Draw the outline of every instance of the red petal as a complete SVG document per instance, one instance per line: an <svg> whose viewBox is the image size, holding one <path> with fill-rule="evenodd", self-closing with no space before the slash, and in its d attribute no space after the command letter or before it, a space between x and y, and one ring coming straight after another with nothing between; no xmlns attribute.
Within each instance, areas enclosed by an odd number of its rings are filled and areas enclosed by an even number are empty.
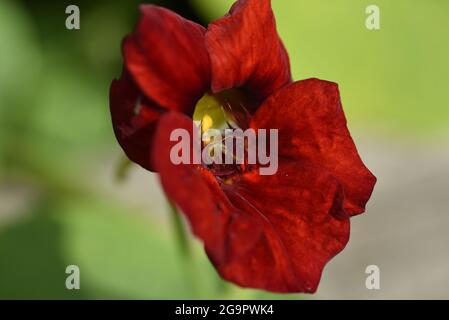
<svg viewBox="0 0 449 320"><path fill-rule="evenodd" d="M224 278L245 287L253 287L278 292L314 292L318 285L324 265L334 256L344 248L349 238L349 219L338 219L334 217L336 211L341 211L343 195L341 186L333 176L325 171L291 161L280 160L278 173L271 176L261 176L257 171L233 178L232 184L223 188L234 205L252 214L254 221L259 220L263 225L263 235L254 247L239 259L224 264L214 263Z"/></svg>
<svg viewBox="0 0 449 320"><path fill-rule="evenodd" d="M208 54L205 47L204 38L206 30L201 26L182 17L166 9L151 5L142 5L140 8L142 16L134 32L124 40L123 48L126 66L141 89L149 98L161 106L171 109L188 113L192 113L196 103L209 88L210 80L210 66Z"/></svg>
<svg viewBox="0 0 449 320"><path fill-rule="evenodd" d="M302 161L308 161L316 166L320 166L330 171L343 185L345 197L343 204L347 215L354 215L364 212L366 204L370 197L374 187L376 179L364 165L357 151L346 125L346 120L342 107L338 87L335 83L314 79L297 82L278 91L266 101L257 112L252 122L252 127L259 128L279 128L279 155Z"/></svg>
<svg viewBox="0 0 449 320"><path fill-rule="evenodd" d="M157 171L159 172L162 185L169 199L177 204L188 218L194 234L203 240L206 249L210 254L212 260L221 263L236 258L251 248L260 235L261 227L246 214L234 206L227 198L221 189L216 179L210 172L199 165L187 164L174 165L170 159L170 149L179 142L170 141L170 135L173 130L182 128L188 131L192 138L192 120L182 114L170 112L161 117L157 129L155 139L155 147L158 152L153 154L153 162Z"/></svg>
<svg viewBox="0 0 449 320"><path fill-rule="evenodd" d="M149 154L154 131L154 125L160 114L150 102L142 98L142 95L132 80L128 73L124 71L120 79L113 81L110 88L110 108L113 126L116 137L129 159L137 163L148 170L152 170Z"/></svg>
<svg viewBox="0 0 449 320"><path fill-rule="evenodd" d="M232 88L242 87L248 90L253 96L261 101L281 87L291 82L290 65L288 55L277 33L275 19L271 7L271 0L241 0L236 2L227 15L210 24L206 36L206 44L210 55L212 71L212 91L217 92Z"/></svg>
<svg viewBox="0 0 449 320"><path fill-rule="evenodd" d="M174 129L185 128L192 137L192 120L179 113L169 113L162 116L158 125L155 138L155 147L158 152L153 154L153 162L160 175L161 182L168 197L178 205L189 219L194 234L203 240L208 254L213 263L223 277L240 285L280 292L313 292L317 287L324 265L346 245L349 234L349 220L335 218L342 209L342 188L336 179L326 171L294 162L280 160L278 174L271 176L261 176L256 171L240 176L234 176L228 184L214 177L210 172L199 165L186 164L174 165L170 159L170 149L179 142L170 142L170 135Z"/></svg>

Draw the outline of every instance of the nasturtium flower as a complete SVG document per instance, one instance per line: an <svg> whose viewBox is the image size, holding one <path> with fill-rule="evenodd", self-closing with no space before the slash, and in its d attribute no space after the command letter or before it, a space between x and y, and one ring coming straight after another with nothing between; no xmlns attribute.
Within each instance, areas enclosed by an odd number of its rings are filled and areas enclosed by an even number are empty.
<svg viewBox="0 0 449 320"><path fill-rule="evenodd" d="M123 40L124 69L120 78L111 84L110 105L114 130L118 141L129 158L148 170L158 172L165 193L185 214L195 235L202 240L208 257L223 278L244 287L258 288L276 292L315 292L325 264L344 248L350 236L350 217L364 212L377 178L363 165L347 127L336 83L315 79L292 82L288 55L278 34L270 0L238 0L228 14L210 24L207 29L168 10L154 5L141 5L141 17L135 30ZM170 150L176 142L170 141L170 133L181 127L191 132L194 113L201 109L207 113L203 101L213 101L242 128L265 129L278 129L278 172L273 175L260 175L255 166L215 168L202 164L174 164L170 159ZM207 121L212 125L210 116Z"/></svg>

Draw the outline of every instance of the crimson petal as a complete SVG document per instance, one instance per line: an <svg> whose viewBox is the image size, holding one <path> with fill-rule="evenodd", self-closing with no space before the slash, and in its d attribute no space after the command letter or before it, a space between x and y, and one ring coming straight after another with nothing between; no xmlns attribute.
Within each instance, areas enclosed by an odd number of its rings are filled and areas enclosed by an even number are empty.
<svg viewBox="0 0 449 320"><path fill-rule="evenodd" d="M155 168L159 173L160 180L165 192L170 200L177 204L189 220L193 233L203 241L206 249L210 254L211 259L217 263L223 263L237 258L250 249L260 236L261 229L259 224L254 222L247 214L234 206L227 198L216 179L209 171L200 165L188 164L175 165L170 159L170 149L179 142L171 141L170 136L174 129L185 129L193 138L192 120L181 113L169 112L161 117L157 127L154 144L157 151L153 155L153 161ZM191 148L191 156L193 151Z"/></svg>
<svg viewBox="0 0 449 320"><path fill-rule="evenodd" d="M254 171L234 178L229 186L224 187L225 193L235 205L252 214L254 221L259 220L263 227L263 235L252 249L239 259L223 264L215 264L221 275L226 279L245 287L253 287L278 292L314 292L318 286L323 268L328 261L344 248L349 238L349 219L336 219L337 213L342 210L343 192L337 179L324 170L289 160L281 159L279 163L279 170L275 175L263 176Z"/></svg>
<svg viewBox="0 0 449 320"><path fill-rule="evenodd" d="M126 37L123 44L123 49L126 65L141 90L152 100L162 107L187 113L193 113L193 109L196 103L209 88L210 80L210 66L208 54L204 42L206 29L195 23L185 19L169 10L153 5L141 5L141 18L133 33Z"/></svg>
<svg viewBox="0 0 449 320"><path fill-rule="evenodd" d="M171 112L162 116L158 124L155 139L155 146L159 152L153 154L153 162L159 174L162 185L168 197L178 205L187 216L194 234L203 240L207 254L221 275L226 279L242 286L254 287L279 292L312 292L316 290L324 265L347 244L349 233L349 220L335 218L342 209L343 193L341 186L335 177L324 170L308 165L281 159L278 174L271 176L260 176L256 170L235 176L225 182L213 176L209 171L200 165L186 164L175 165L170 159L170 151L177 142L170 141L170 136L174 129L184 128L192 136L192 120L181 114Z"/></svg>
<svg viewBox="0 0 449 320"><path fill-rule="evenodd" d="M119 143L125 152L129 159L137 163L148 170L152 170L149 155L151 148L151 142L153 138L155 122L159 118L160 114L155 107L148 100L144 99L126 70L124 70L120 78L112 82L110 89L110 109L114 132Z"/></svg>
<svg viewBox="0 0 449 320"><path fill-rule="evenodd" d="M345 197L344 204L346 215L354 215L364 212L366 204L370 197L374 187L376 179L363 163L347 128L346 120L341 103L337 84L316 79L310 79L294 83L280 90L273 95L260 107L252 121L252 128L274 128L279 129L279 155L300 161L307 161L330 171L343 185Z"/></svg>
<svg viewBox="0 0 449 320"><path fill-rule="evenodd" d="M256 98L261 101L281 87L291 82L291 73L288 55L277 33L275 19L271 7L271 0L241 0L236 2L227 15L210 24L206 36L206 45L211 59L212 77L212 92L218 92L226 89L242 87L246 89Z"/></svg>

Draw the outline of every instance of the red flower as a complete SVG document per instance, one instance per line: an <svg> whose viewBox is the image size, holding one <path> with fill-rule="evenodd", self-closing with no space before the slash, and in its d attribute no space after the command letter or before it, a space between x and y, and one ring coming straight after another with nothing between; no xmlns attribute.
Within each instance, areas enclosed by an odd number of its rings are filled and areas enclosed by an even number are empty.
<svg viewBox="0 0 449 320"><path fill-rule="evenodd" d="M373 189L376 179L363 164L348 131L336 84L316 79L292 82L288 56L277 33L270 0L241 0L236 2L227 15L209 25L208 30L161 7L146 5L141 7L142 16L134 32L126 37L123 44L125 67L121 78L112 83L110 97L112 119L117 139L130 159L146 168L159 173L161 182L168 197L180 207L189 220L193 233L203 241L208 256L222 277L241 286L259 288L277 292L315 292L325 264L344 248L349 238L349 218L364 211ZM279 170L275 175L263 176L251 167L241 170L235 169L224 178L206 165L174 165L169 159L170 149L175 143L168 138L173 129L184 128L192 132L192 117L196 104L206 94L224 97L231 106L244 105L246 128L279 129Z"/></svg>

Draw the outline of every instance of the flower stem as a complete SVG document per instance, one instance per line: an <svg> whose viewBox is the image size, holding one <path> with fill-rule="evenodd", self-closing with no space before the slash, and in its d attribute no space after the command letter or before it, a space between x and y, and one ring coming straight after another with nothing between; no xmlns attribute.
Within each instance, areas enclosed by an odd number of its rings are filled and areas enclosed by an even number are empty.
<svg viewBox="0 0 449 320"><path fill-rule="evenodd" d="M133 164L124 154L120 159L116 167L115 173L115 177L116 181L121 182L123 182L125 179L129 170Z"/></svg>
<svg viewBox="0 0 449 320"><path fill-rule="evenodd" d="M172 223L177 243L180 251L184 258L189 258L191 255L191 250L188 239L187 233L184 226L180 213L176 207L173 203L169 201L169 205Z"/></svg>
<svg viewBox="0 0 449 320"><path fill-rule="evenodd" d="M172 202L168 201L171 217L173 229L176 239L177 244L181 255L183 268L182 268L186 277L186 283L189 287L192 294L196 296L200 294L199 285L196 272L195 262L193 258L191 245L190 244L188 235L180 214L176 206Z"/></svg>

